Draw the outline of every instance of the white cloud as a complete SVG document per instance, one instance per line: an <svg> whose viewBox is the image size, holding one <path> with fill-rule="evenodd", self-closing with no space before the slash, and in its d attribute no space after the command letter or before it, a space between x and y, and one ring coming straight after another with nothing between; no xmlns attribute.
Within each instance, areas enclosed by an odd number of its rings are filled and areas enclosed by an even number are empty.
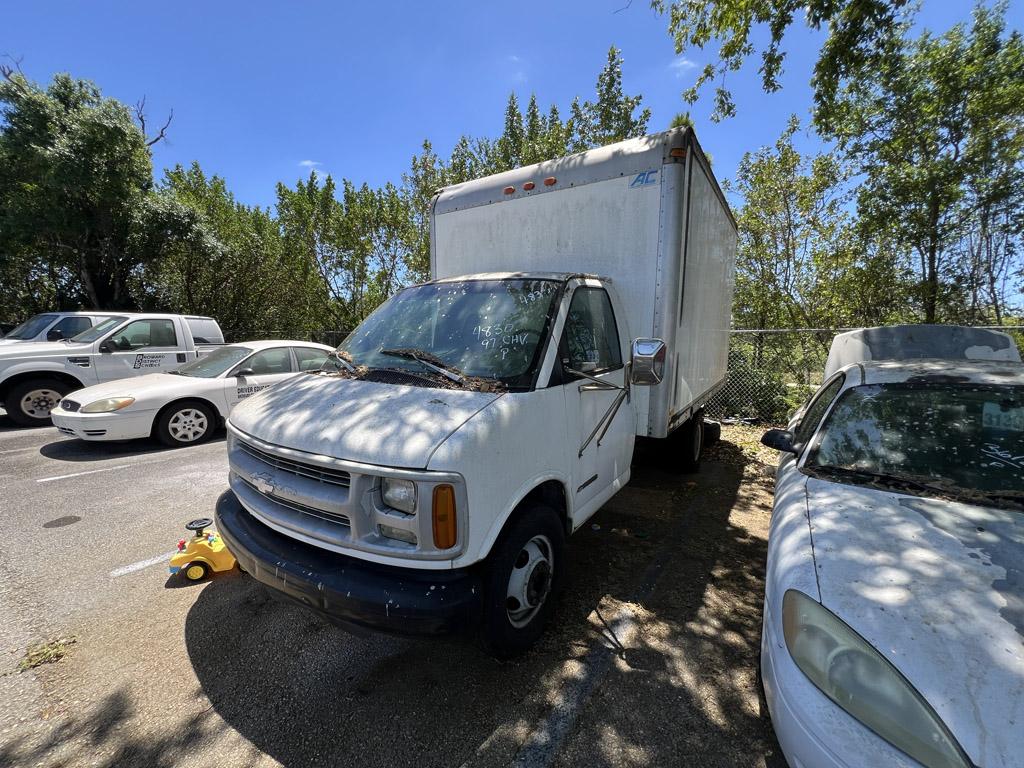
<svg viewBox="0 0 1024 768"><path fill-rule="evenodd" d="M681 78L689 71L697 67L697 63L684 57L680 57L670 62L669 69L674 73L677 78Z"/></svg>
<svg viewBox="0 0 1024 768"><path fill-rule="evenodd" d="M517 84L523 84L528 80L527 71L527 65L523 58L515 54L511 54L506 57L506 61L511 66L511 71L510 75L512 83Z"/></svg>
<svg viewBox="0 0 1024 768"><path fill-rule="evenodd" d="M312 169L322 165L320 161L305 159L307 160L301 160L298 164L300 167Z"/></svg>

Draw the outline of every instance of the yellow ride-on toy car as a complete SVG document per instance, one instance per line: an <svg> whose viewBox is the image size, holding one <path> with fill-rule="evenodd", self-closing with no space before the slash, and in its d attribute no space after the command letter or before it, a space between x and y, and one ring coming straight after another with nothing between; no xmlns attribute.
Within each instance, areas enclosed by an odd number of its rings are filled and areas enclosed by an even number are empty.
<svg viewBox="0 0 1024 768"><path fill-rule="evenodd" d="M222 539L214 532L206 533L205 529L213 525L213 520L206 518L190 521L185 528L195 533L191 539L181 539L178 543L178 552L171 557L169 568L171 574L181 573L190 581L199 581L208 576L211 571L218 572L232 569L236 564L236 560L226 548Z"/></svg>

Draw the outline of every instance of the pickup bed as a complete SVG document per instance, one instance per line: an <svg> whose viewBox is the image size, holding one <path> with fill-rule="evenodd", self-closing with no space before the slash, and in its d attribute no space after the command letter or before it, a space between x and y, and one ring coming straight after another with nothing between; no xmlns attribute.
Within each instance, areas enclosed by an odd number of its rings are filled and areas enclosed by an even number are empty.
<svg viewBox="0 0 1024 768"><path fill-rule="evenodd" d="M23 343L0 349L0 400L12 421L25 427L50 424L50 412L63 396L82 387L128 377L170 370L205 354L223 343L223 335L216 321L210 318L169 314L123 313L111 317L71 339L60 342Z"/></svg>

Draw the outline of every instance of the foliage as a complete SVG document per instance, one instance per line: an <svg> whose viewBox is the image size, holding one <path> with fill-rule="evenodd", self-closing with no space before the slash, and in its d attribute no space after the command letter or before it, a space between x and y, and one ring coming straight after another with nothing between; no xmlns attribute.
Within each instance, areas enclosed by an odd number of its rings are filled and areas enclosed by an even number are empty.
<svg viewBox="0 0 1024 768"><path fill-rule="evenodd" d="M740 70L757 50L752 38L764 27L771 39L760 52L762 87L768 93L779 90L785 55L783 47L786 32L801 16L809 29L828 28L828 35L819 54L812 81L817 109L823 114L829 113L840 82L851 74L878 60L883 55L886 36L900 22L906 0L714 0L652 0L652 8L669 16L669 31L674 39L677 53L682 54L691 48L703 49L716 40L720 41L718 61L703 68L693 86L684 93L684 99L693 104L706 84L718 80L714 93L713 121L733 116L737 110L731 93L725 84L728 73Z"/></svg>
<svg viewBox="0 0 1024 768"><path fill-rule="evenodd" d="M885 41L885 54L867 76L849 78L837 94L833 118L824 124L863 177L857 196L859 226L866 234L890 237L896 253L911 255L917 282L910 294L924 321L1001 322L1004 315L1010 266L1022 231L1024 195L1024 44L1019 33L1005 34L1004 4L990 10L978 5L970 30L959 24L938 37L927 31L915 40L906 40L906 27L894 31Z"/></svg>

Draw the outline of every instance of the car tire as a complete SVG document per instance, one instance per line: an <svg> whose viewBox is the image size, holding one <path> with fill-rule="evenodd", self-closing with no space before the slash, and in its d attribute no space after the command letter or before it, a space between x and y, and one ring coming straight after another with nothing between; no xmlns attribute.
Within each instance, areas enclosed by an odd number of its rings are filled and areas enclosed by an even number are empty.
<svg viewBox="0 0 1024 768"><path fill-rule="evenodd" d="M704 434L705 426L702 412L697 412L680 428L675 445L681 454L679 465L683 472L695 472L699 470L704 443Z"/></svg>
<svg viewBox="0 0 1024 768"><path fill-rule="evenodd" d="M710 447L720 442L722 426L720 421L704 420L704 426L703 443L704 447Z"/></svg>
<svg viewBox="0 0 1024 768"><path fill-rule="evenodd" d="M557 512L547 505L534 504L519 513L502 533L488 558L484 582L484 602L481 632L482 645L497 659L508 659L524 653L539 639L552 612L565 578L565 532Z"/></svg>
<svg viewBox="0 0 1024 768"><path fill-rule="evenodd" d="M201 562L190 562L181 569L181 572L187 581L196 582L201 581L209 575L210 570L208 564Z"/></svg>
<svg viewBox="0 0 1024 768"><path fill-rule="evenodd" d="M4 405L8 415L15 424L27 427L51 425L50 412L57 402L73 389L64 382L51 378L39 378L25 381L15 385L8 393Z"/></svg>
<svg viewBox="0 0 1024 768"><path fill-rule="evenodd" d="M158 439L165 445L172 447L180 447L199 444L210 438L216 427L216 418L212 409L206 404L196 401L181 401L172 404L163 410L158 418L155 431Z"/></svg>

